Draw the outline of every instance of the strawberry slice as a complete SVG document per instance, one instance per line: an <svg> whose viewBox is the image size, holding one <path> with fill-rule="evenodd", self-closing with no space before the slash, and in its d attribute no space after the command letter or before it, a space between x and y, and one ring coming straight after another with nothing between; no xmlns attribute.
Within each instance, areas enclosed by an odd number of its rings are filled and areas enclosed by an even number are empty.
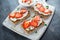
<svg viewBox="0 0 60 40"><path fill-rule="evenodd" d="M45 8L44 7L41 7L40 6L39 11L44 12L45 10Z"/></svg>
<svg viewBox="0 0 60 40"><path fill-rule="evenodd" d="M51 11L47 9L46 8L44 12L45 14L49 14L53 11Z"/></svg>
<svg viewBox="0 0 60 40"><path fill-rule="evenodd" d="M24 13L28 11L26 9L22 9L21 8L20 13Z"/></svg>
<svg viewBox="0 0 60 40"><path fill-rule="evenodd" d="M30 1L31 4L32 2L32 0L28 0Z"/></svg>
<svg viewBox="0 0 60 40"><path fill-rule="evenodd" d="M22 2L27 2L29 0L22 0Z"/></svg>
<svg viewBox="0 0 60 40"><path fill-rule="evenodd" d="M43 7L42 6L42 4L38 3L36 4L37 8Z"/></svg>
<svg viewBox="0 0 60 40"><path fill-rule="evenodd" d="M31 26L37 27L38 26L38 22L36 22L32 20L31 23L30 21Z"/></svg>
<svg viewBox="0 0 60 40"><path fill-rule="evenodd" d="M24 15L18 12L14 13L16 14L15 16L16 18L20 18Z"/></svg>
<svg viewBox="0 0 60 40"><path fill-rule="evenodd" d="M35 16L34 20L36 21L40 21L40 16L38 15L36 16Z"/></svg>
<svg viewBox="0 0 60 40"><path fill-rule="evenodd" d="M24 21L23 24L23 28L25 29L29 27L30 26L30 22L26 21Z"/></svg>
<svg viewBox="0 0 60 40"><path fill-rule="evenodd" d="M32 3L32 0L29 0L27 1L29 5L30 4Z"/></svg>
<svg viewBox="0 0 60 40"><path fill-rule="evenodd" d="M15 17L15 13L10 13L9 16L9 18L14 18Z"/></svg>
<svg viewBox="0 0 60 40"><path fill-rule="evenodd" d="M24 13L28 10L23 9L23 10L20 11Z"/></svg>

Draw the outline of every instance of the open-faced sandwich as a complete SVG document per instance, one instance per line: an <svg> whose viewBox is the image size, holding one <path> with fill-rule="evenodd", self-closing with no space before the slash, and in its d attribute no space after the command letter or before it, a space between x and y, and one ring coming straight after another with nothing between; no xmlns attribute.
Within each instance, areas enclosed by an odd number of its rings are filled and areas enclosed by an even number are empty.
<svg viewBox="0 0 60 40"><path fill-rule="evenodd" d="M41 26L44 25L44 21L41 19L39 15L37 15L35 16L29 20L25 20L22 24L22 26L26 33L27 32L29 34L33 32Z"/></svg>
<svg viewBox="0 0 60 40"><path fill-rule="evenodd" d="M46 18L48 18L52 13L52 11L47 8L46 8L40 3L36 3L34 7L35 10L39 13L41 17Z"/></svg>
<svg viewBox="0 0 60 40"><path fill-rule="evenodd" d="M22 21L30 16L30 14L28 10L24 8L20 8L22 9L19 11L14 12L9 14L9 19L15 24L19 22L20 21Z"/></svg>

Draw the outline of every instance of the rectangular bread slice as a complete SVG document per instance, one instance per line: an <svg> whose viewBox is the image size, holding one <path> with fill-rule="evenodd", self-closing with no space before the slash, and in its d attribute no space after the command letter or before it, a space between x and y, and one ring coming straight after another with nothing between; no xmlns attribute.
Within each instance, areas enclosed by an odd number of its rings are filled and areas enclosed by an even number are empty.
<svg viewBox="0 0 60 40"><path fill-rule="evenodd" d="M37 31L39 29L44 26L44 20L41 24L40 23L38 27L33 29L34 30L28 31L27 32L24 28L26 34L28 35L33 33Z"/></svg>
<svg viewBox="0 0 60 40"><path fill-rule="evenodd" d="M28 30L24 29L23 25L22 27L24 30L26 34L30 34L34 32L44 26L44 21L42 19L42 23L38 23L40 24L35 28L32 30L26 31ZM33 16L34 17L37 15ZM28 21L29 21L29 20L28 19ZM31 25L31 27L32 27L32 26Z"/></svg>
<svg viewBox="0 0 60 40"><path fill-rule="evenodd" d="M28 10L28 13L24 18L19 20L13 21L10 19L9 20L13 22L15 24L19 23L20 22L21 22L29 17L30 17L30 12Z"/></svg>

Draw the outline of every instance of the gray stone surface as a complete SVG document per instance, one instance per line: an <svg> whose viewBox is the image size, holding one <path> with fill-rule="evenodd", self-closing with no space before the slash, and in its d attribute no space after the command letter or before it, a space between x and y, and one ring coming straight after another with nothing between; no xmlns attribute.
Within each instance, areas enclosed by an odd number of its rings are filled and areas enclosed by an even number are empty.
<svg viewBox="0 0 60 40"><path fill-rule="evenodd" d="M16 0L0 0L0 40L30 40L26 38L17 34L6 28L2 25L2 23L9 13L13 10L18 6L18 1ZM48 3L51 5L55 6L56 8L54 16L48 28L40 40L60 40L60 0L47 0L47 4Z"/></svg>

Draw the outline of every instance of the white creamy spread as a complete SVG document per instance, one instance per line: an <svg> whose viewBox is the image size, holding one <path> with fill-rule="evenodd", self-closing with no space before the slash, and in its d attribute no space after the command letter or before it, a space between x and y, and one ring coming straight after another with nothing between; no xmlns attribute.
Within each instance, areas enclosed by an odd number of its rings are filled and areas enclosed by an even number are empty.
<svg viewBox="0 0 60 40"><path fill-rule="evenodd" d="M26 28L27 31L33 30L35 28L32 26L28 27L30 28Z"/></svg>
<svg viewBox="0 0 60 40"><path fill-rule="evenodd" d="M9 19L15 22L17 19L15 18L11 18Z"/></svg>
<svg viewBox="0 0 60 40"><path fill-rule="evenodd" d="M26 28L26 31L30 31L29 28Z"/></svg>
<svg viewBox="0 0 60 40"><path fill-rule="evenodd" d="M29 27L31 31L32 30L35 28L31 26Z"/></svg>

